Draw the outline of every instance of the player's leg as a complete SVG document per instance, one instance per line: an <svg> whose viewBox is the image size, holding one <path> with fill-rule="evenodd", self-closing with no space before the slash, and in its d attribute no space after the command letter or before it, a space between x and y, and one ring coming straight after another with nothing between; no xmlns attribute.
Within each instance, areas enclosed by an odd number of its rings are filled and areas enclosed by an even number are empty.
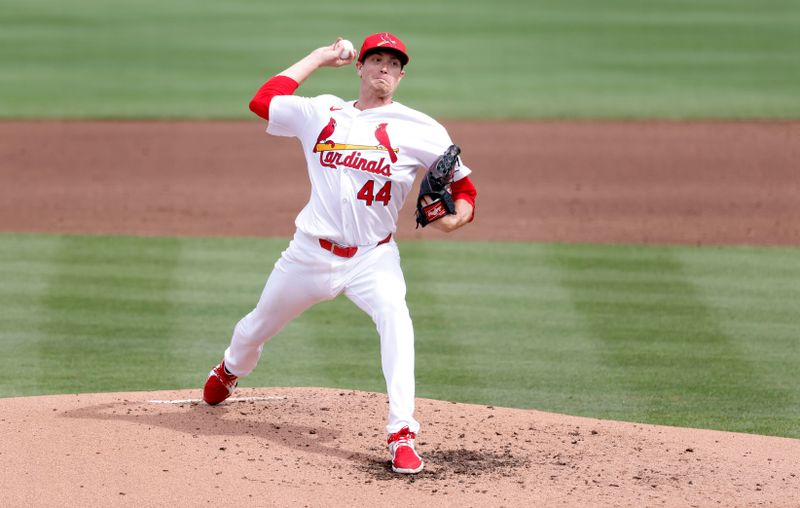
<svg viewBox="0 0 800 508"><path fill-rule="evenodd" d="M425 465L415 449L415 438L420 426L414 417L415 382L414 375L414 339L412 323L405 300L406 287L400 264L399 253L395 242L377 247L366 254L363 260L359 260L353 270L352 277L345 290L346 295L373 318L380 336L382 365L389 398L389 415L387 425L389 450L391 454L393 471L400 473L419 473Z"/></svg>
<svg viewBox="0 0 800 508"><path fill-rule="evenodd" d="M275 266L269 277L256 307L238 322L234 329L230 345L225 351L224 360L211 371L204 386L203 399L210 405L219 404L230 396L237 385L239 377L248 375L255 367L259 360L265 343L280 331L286 324L313 304L331 298L335 295L331 288L330 263L323 251L308 238L298 232Z"/></svg>
<svg viewBox="0 0 800 508"><path fill-rule="evenodd" d="M373 319L380 337L382 368L386 383L389 400L389 415L387 425L387 432L392 435L407 426L411 432L417 433L420 424L414 419L415 388L414 365L414 335L413 326L405 299L406 285L400 265L400 256L396 245L393 241L387 244L379 246L365 254L365 258L354 267L354 275L345 289L345 295Z"/></svg>
<svg viewBox="0 0 800 508"><path fill-rule="evenodd" d="M284 326L311 306L321 301L333 298L336 295L331 292L329 266L320 254L326 254L317 246L309 245L296 236L275 266L266 283L256 307L239 321L234 329L230 345L225 352L225 366L229 372L239 377L248 375L257 365L265 343L278 333Z"/></svg>

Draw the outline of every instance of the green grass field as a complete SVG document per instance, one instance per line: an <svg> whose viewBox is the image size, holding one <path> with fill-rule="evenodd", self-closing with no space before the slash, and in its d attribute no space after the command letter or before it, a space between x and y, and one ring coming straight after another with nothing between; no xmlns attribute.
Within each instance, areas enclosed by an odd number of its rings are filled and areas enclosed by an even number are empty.
<svg viewBox="0 0 800 508"><path fill-rule="evenodd" d="M58 117L81 118L250 118L246 103L262 82L317 47L340 35L359 43L368 32L388 30L403 36L413 57L398 97L400 101L438 117L461 118L605 117L798 118L800 112L800 3L795 0L613 0L599 3L593 0L408 1L401 3L344 0L335 4L319 0L301 2L164 0L74 0L1 0L0 5L0 116L5 118ZM354 71L326 69L300 88L307 96L329 91L350 99L358 90Z"/></svg>
<svg viewBox="0 0 800 508"><path fill-rule="evenodd" d="M418 395L423 397L528 408L615 419L800 437L800 348L796 337L800 324L800 257L796 248L720 248L425 242L404 242L400 246L409 288L409 303L416 327ZM200 388L210 367L220 359L235 322L255 304L269 270L288 241L281 239L239 239L98 237L2 234L0 240L0 352L7 374L0 379L0 396L187 388ZM242 386L325 386L382 391L377 334L370 320L343 296L306 312L266 346L263 361Z"/></svg>

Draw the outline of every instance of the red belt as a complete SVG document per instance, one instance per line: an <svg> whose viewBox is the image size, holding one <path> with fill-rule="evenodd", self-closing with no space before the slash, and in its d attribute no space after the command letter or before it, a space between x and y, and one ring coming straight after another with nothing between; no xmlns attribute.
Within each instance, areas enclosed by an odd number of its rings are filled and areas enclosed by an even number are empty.
<svg viewBox="0 0 800 508"><path fill-rule="evenodd" d="M358 252L358 247L354 246L351 247L341 246L326 239L319 239L319 243L322 248L334 254L334 255L346 258L352 258ZM378 246L387 243L391 240L392 234L390 233L387 237L376 244Z"/></svg>

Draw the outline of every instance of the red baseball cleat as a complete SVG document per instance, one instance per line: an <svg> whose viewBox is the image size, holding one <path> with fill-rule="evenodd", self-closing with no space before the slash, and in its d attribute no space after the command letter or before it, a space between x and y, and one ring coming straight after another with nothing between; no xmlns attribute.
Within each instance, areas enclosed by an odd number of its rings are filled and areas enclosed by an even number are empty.
<svg viewBox="0 0 800 508"><path fill-rule="evenodd" d="M387 441L392 457L392 468L394 472L408 474L417 473L423 470L424 464L422 460L415 450L415 434L406 426L399 431L390 435Z"/></svg>
<svg viewBox="0 0 800 508"><path fill-rule="evenodd" d="M212 369L206 382L204 387L203 398L206 403L210 405L215 405L221 403L231 395L238 384L238 380L237 376L227 373L224 368L224 359L221 363Z"/></svg>

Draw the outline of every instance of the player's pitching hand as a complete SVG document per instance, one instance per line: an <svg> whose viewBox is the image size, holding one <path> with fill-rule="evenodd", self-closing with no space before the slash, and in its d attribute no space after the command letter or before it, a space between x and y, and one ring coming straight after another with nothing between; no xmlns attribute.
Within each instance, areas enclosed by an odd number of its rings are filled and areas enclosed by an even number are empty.
<svg viewBox="0 0 800 508"><path fill-rule="evenodd" d="M339 43L344 40L342 37L337 37L333 44L316 49L312 53L319 61L319 66L335 67L339 67L351 64L354 60L356 56L356 52L354 49L348 52L342 52L343 48ZM346 54L348 58L342 58L342 54Z"/></svg>

